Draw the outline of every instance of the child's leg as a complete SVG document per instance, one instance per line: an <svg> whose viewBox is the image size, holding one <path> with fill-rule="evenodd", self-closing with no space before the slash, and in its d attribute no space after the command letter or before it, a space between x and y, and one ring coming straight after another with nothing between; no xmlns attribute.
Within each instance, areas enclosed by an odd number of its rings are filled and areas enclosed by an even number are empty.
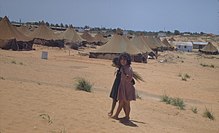
<svg viewBox="0 0 219 133"><path fill-rule="evenodd" d="M111 118L118 119L119 114L124 106L124 101L122 100L119 101L119 106L118 106L116 114Z"/></svg>
<svg viewBox="0 0 219 133"><path fill-rule="evenodd" d="M131 108L130 107L130 101L126 101L125 104L125 108L126 112L125 110L126 119L130 120L128 119L130 119L129 115L130 115Z"/></svg>
<svg viewBox="0 0 219 133"><path fill-rule="evenodd" d="M115 108L117 100L113 99L111 110L108 114L110 116L114 115L113 114L113 112Z"/></svg>

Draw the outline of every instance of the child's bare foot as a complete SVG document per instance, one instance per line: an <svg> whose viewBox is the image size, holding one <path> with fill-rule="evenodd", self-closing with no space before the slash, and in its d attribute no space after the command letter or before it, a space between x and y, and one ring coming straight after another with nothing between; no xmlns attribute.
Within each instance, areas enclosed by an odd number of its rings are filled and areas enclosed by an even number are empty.
<svg viewBox="0 0 219 133"><path fill-rule="evenodd" d="M130 120L130 117L128 116L125 117L126 120Z"/></svg>
<svg viewBox="0 0 219 133"><path fill-rule="evenodd" d="M122 120L130 120L130 117L124 116L126 117L119 118Z"/></svg>
<svg viewBox="0 0 219 133"><path fill-rule="evenodd" d="M113 116L110 118L117 120L119 119L118 116Z"/></svg>
<svg viewBox="0 0 219 133"><path fill-rule="evenodd" d="M113 114L113 112L109 112L108 115L110 118Z"/></svg>

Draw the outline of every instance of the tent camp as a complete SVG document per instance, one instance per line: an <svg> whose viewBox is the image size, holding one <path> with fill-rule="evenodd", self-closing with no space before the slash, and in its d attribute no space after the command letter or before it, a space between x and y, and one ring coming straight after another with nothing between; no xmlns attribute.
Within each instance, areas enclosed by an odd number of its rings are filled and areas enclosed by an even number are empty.
<svg viewBox="0 0 219 133"><path fill-rule="evenodd" d="M122 53L125 52L129 53L132 57L132 60L138 62L142 62L142 53L138 48L133 45L129 39L122 35L115 34L112 38L112 39L108 41L105 45L102 46L98 49L96 51L90 52L90 56L88 57L93 58L110 59L112 59Z"/></svg>
<svg viewBox="0 0 219 133"><path fill-rule="evenodd" d="M32 50L32 47L33 43L32 38L26 36L16 29L16 27L13 27L10 22L8 18L5 16L0 22L0 48L6 49L19 50Z"/></svg>
<svg viewBox="0 0 219 133"><path fill-rule="evenodd" d="M75 31L73 27L70 27L68 28L63 32L60 34L60 38L65 40L65 42L75 42L73 43L78 42L82 42L83 40L80 35L78 35L76 31Z"/></svg>
<svg viewBox="0 0 219 133"><path fill-rule="evenodd" d="M202 52L208 54L219 54L219 44L209 42L205 47L200 50L200 52Z"/></svg>
<svg viewBox="0 0 219 133"><path fill-rule="evenodd" d="M94 43L95 42L94 37L92 37L87 31L83 31L85 32L80 36L88 43Z"/></svg>
<svg viewBox="0 0 219 133"><path fill-rule="evenodd" d="M64 47L64 43L63 39L60 39L59 35L54 33L53 30L46 26L46 25L43 21L42 24L36 29L31 33L28 35L33 38L34 38L34 43L37 44L48 46L57 47Z"/></svg>

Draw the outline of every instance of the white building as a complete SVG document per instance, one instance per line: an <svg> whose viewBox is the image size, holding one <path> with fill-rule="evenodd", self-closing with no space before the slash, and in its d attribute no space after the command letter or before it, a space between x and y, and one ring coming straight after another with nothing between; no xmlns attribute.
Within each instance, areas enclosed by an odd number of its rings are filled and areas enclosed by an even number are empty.
<svg viewBox="0 0 219 133"><path fill-rule="evenodd" d="M187 52L191 52L193 48L193 46L192 42L181 42L173 41L172 43L176 48L177 50Z"/></svg>
<svg viewBox="0 0 219 133"><path fill-rule="evenodd" d="M207 45L209 43L207 42L192 42L193 44L193 49L201 49Z"/></svg>
<svg viewBox="0 0 219 133"><path fill-rule="evenodd" d="M158 33L158 37L166 37L166 33L160 32Z"/></svg>

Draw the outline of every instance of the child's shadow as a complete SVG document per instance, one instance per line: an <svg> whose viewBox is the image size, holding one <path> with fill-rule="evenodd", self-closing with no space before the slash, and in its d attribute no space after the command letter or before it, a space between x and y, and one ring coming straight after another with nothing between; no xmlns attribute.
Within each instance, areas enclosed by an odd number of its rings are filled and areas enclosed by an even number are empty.
<svg viewBox="0 0 219 133"><path fill-rule="evenodd" d="M134 122L143 124L147 124L146 123L133 120L129 120L121 118L120 120L119 118L120 123L121 123L127 126L134 127L138 127L138 125L132 122Z"/></svg>

